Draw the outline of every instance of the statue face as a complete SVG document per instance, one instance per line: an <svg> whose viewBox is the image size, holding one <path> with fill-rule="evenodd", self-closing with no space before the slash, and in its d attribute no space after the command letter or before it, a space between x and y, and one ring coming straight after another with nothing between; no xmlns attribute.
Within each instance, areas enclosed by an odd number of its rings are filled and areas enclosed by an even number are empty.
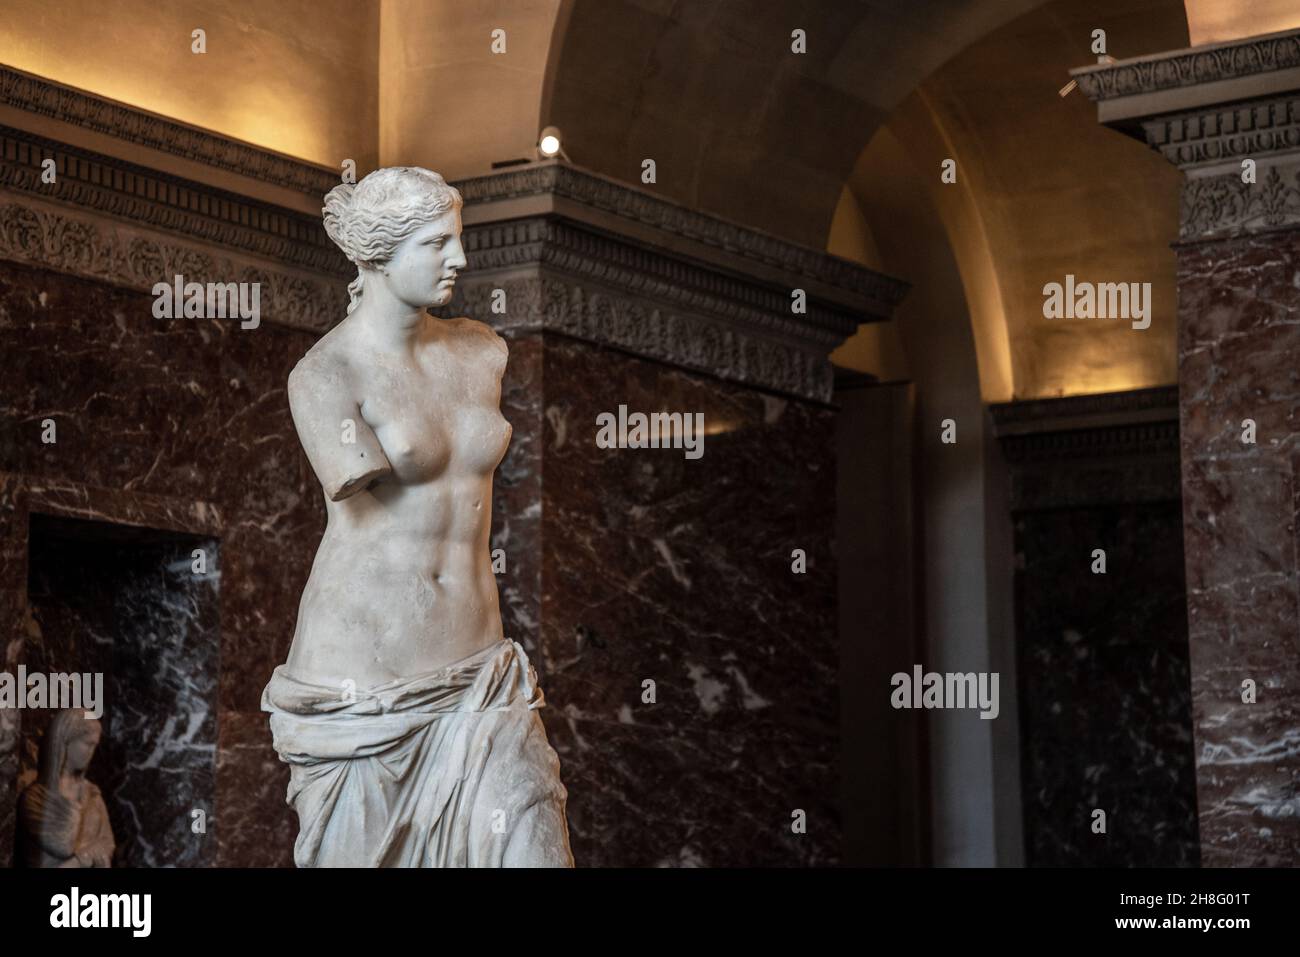
<svg viewBox="0 0 1300 957"><path fill-rule="evenodd" d="M383 268L387 287L398 300L413 308L445 305L452 297L456 275L467 263L460 240L461 220L459 210L451 210L417 230L403 241L392 258Z"/></svg>
<svg viewBox="0 0 1300 957"><path fill-rule="evenodd" d="M65 755L65 773L84 773L88 766L99 741L100 733L98 725L89 725L89 730L72 738L68 743Z"/></svg>

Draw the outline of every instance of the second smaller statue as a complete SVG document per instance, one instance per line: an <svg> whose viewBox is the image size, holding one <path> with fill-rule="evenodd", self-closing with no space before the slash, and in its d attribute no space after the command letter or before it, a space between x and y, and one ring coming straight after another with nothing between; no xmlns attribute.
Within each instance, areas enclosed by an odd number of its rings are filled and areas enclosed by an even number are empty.
<svg viewBox="0 0 1300 957"><path fill-rule="evenodd" d="M111 866L115 843L106 807L99 788L84 776L101 738L101 724L80 709L64 709L56 712L41 742L37 779L23 790L18 804L20 858L26 866L34 868L106 868Z"/></svg>

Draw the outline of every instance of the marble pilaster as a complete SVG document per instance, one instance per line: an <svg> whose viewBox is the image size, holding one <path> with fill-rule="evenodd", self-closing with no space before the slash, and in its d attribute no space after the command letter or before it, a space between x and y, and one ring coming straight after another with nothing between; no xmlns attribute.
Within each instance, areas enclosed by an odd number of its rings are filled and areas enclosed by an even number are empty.
<svg viewBox="0 0 1300 957"><path fill-rule="evenodd" d="M1300 620L1296 522L1300 404L1295 357L1300 353L1300 328L1295 321L1300 289L1300 31L1288 31L1072 71L1083 91L1097 102L1101 121L1149 144L1185 172L1177 256L1180 429L1184 535L1202 862L1211 866L1294 866L1300 863Z"/></svg>

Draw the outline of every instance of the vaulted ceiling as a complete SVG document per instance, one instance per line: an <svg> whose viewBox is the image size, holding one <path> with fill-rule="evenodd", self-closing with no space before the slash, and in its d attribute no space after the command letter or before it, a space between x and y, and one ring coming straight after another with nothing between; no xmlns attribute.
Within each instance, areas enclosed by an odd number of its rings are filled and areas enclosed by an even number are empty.
<svg viewBox="0 0 1300 957"><path fill-rule="evenodd" d="M679 200L812 245L824 244L839 194L860 153L889 113L929 74L973 41L1036 5L1038 0L835 0L763 3L747 0L566 0L559 13L548 82L540 115L563 129L568 153L579 164L626 179L637 180L645 157L657 161L657 189ZM805 30L807 53L792 53L792 30Z"/></svg>

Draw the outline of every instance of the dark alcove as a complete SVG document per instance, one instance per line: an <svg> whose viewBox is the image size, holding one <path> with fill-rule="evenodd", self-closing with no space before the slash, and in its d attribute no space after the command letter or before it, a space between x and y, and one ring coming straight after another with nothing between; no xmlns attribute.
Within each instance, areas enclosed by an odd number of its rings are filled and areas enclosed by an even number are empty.
<svg viewBox="0 0 1300 957"><path fill-rule="evenodd" d="M29 622L23 662L29 673L102 673L102 739L87 776L103 793L117 844L113 866L208 866L215 863L216 845L211 819L214 805L219 651L219 587L218 540L168 531L35 514L31 516L28 586ZM40 742L52 713L48 708L23 710L20 787L34 777Z"/></svg>

